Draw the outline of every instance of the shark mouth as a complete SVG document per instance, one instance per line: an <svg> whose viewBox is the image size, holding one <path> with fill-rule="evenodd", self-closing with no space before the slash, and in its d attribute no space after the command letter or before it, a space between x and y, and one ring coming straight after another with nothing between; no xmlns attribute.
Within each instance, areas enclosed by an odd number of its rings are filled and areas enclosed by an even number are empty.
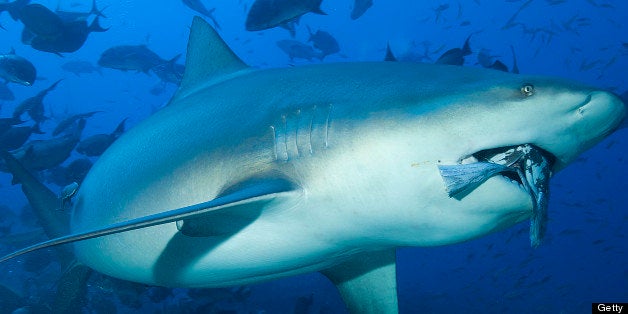
<svg viewBox="0 0 628 314"><path fill-rule="evenodd" d="M550 153L532 144L524 144L516 146L512 146L489 149L477 152L455 165L439 165L439 170L444 181L448 195L459 200L463 198L491 177L498 175L505 177L518 184L529 194L533 202L533 210L530 222L530 239L532 247L538 247L545 233L547 222L547 211L549 196L549 180L552 175L552 168L557 158Z"/></svg>

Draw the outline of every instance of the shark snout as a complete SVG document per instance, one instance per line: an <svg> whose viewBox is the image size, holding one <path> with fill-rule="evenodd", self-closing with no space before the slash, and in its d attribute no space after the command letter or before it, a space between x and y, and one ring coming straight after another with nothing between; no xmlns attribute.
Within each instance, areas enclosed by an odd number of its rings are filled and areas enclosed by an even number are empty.
<svg viewBox="0 0 628 314"><path fill-rule="evenodd" d="M602 91L594 91L587 95L584 101L578 106L577 111L578 115L585 120L590 132L596 133L600 133L600 135L607 135L617 128L624 119L626 114L626 106L620 98L610 92Z"/></svg>

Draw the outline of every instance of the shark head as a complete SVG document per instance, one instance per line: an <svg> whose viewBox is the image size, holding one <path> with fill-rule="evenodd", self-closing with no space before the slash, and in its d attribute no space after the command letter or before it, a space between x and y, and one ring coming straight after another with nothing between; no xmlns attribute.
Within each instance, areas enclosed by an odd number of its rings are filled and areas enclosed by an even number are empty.
<svg viewBox="0 0 628 314"><path fill-rule="evenodd" d="M461 161L472 156L479 151L528 143L543 149L552 159L554 172L561 170L578 157L581 153L590 148L618 128L626 113L626 108L621 99L613 94L599 89L576 82L563 79L534 76L528 76L494 73L492 78L483 80L480 84L471 83L464 87L470 91L464 94L465 100L457 99L457 105L448 108L442 113L456 116L459 121L457 130L460 145L466 149L466 154L459 156Z"/></svg>

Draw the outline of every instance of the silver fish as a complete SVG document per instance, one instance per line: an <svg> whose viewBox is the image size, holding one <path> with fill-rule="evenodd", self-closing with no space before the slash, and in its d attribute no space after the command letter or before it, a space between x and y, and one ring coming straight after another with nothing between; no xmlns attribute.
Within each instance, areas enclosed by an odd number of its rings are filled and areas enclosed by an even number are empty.
<svg viewBox="0 0 628 314"><path fill-rule="evenodd" d="M520 146L488 150L475 155L477 162L453 165L439 165L438 167L445 184L448 196L458 199L462 199L487 180L494 175L511 172L515 172L521 181L523 186L530 195L533 201L533 211L530 221L530 239L532 247L538 247L546 231L547 219L547 211L549 196L549 180L552 175L551 168L552 162L541 149L529 144L525 144Z"/></svg>

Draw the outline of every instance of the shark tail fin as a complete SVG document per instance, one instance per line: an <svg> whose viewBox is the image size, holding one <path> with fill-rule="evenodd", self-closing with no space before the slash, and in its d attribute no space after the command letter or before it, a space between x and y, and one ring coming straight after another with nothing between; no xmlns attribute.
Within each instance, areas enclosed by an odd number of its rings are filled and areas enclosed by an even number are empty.
<svg viewBox="0 0 628 314"><path fill-rule="evenodd" d="M336 266L330 268L321 272L324 275L337 287L343 300L347 306L350 313L362 313L366 314L373 313L388 313L386 314L398 313L397 287L396 276L396 248L379 251L362 253L352 257L347 261Z"/></svg>

